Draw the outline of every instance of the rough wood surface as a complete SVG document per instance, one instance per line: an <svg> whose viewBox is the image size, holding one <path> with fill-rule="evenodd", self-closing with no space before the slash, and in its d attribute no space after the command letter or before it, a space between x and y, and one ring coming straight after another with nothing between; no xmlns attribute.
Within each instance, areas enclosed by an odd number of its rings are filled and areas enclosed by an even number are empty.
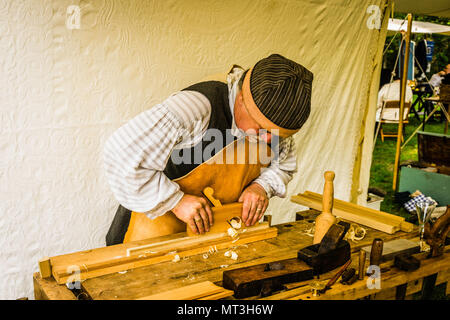
<svg viewBox="0 0 450 320"><path fill-rule="evenodd" d="M133 269L121 274L117 273L96 277L82 282L83 289L94 299L134 299L159 292L164 288L165 291L201 281L211 281L217 284L221 284L223 271L286 259L295 258L298 250L312 244L312 238L304 232L312 227L312 223L303 220L275 226L278 231L278 237L266 240L237 246L233 249L239 256L236 261L224 256L225 249L212 254L205 259L201 254L183 258L178 262L165 262L153 265ZM350 241L353 251L358 251L361 247L371 244L374 238L379 237L389 240L399 238L411 238L417 236L418 232L417 227L414 233L398 232L392 235L368 228L366 236L362 241L355 243ZM311 216L316 216L319 212L313 210L306 212Z"/></svg>
<svg viewBox="0 0 450 320"><path fill-rule="evenodd" d="M74 294L64 285L60 285L52 278L43 279L39 272L33 273L34 296L35 300L77 300Z"/></svg>

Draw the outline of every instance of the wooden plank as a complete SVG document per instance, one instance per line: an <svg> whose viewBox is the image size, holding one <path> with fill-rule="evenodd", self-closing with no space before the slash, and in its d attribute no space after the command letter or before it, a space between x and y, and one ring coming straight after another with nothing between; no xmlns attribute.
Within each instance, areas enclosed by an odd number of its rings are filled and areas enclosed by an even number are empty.
<svg viewBox="0 0 450 320"><path fill-rule="evenodd" d="M351 221L357 223L391 234L395 233L395 232L400 230L400 223L394 225L369 217L351 212L347 212L335 207L333 210L333 214L335 215ZM301 195L295 195L291 197L291 201L304 205L317 210L321 210L322 205L315 200Z"/></svg>
<svg viewBox="0 0 450 320"><path fill-rule="evenodd" d="M130 255L126 255L132 247L130 243L76 253L65 256L60 256L51 258L53 269L52 273L57 282L61 284L66 282L71 276L70 266L76 265L79 269L78 280L83 280L103 275L149 265L173 260L175 255L174 250L178 254L180 258L207 252L212 248L221 249L276 237L277 233L277 228L268 228L268 224L263 228L257 228L253 231L248 227L248 231L240 234L238 239L234 240L227 236L213 235L209 239L199 238L187 238L182 236L186 233L181 233L179 242L174 239L166 240L171 243L164 243L160 246L156 244L149 249L145 245L145 241L138 241L134 242L136 248L143 248L144 252L139 251ZM108 255L108 248L112 248L110 254ZM97 257L97 251L101 252Z"/></svg>
<svg viewBox="0 0 450 320"><path fill-rule="evenodd" d="M351 213L367 217L396 226L400 225L400 230L407 232L412 232L414 225L405 221L405 218L370 208L337 199L335 199L335 210L337 211L333 211L336 215L338 211L340 214ZM304 196L320 203L321 203L322 199L322 195L310 191L306 191L302 196Z"/></svg>
<svg viewBox="0 0 450 320"><path fill-rule="evenodd" d="M351 212L355 212L354 210L360 211L367 215L372 217L376 219L382 217L388 220L401 223L405 220L403 217L395 215L385 212L381 211L371 208L362 206L349 202L338 199L335 199L335 205L339 208L345 210L350 208ZM323 195L309 191L305 191L304 195L312 198L318 201L321 201Z"/></svg>
<svg viewBox="0 0 450 320"><path fill-rule="evenodd" d="M33 274L34 296L35 300L77 300L74 294L64 285L60 285L52 278L43 279L38 271Z"/></svg>
<svg viewBox="0 0 450 320"><path fill-rule="evenodd" d="M210 281L205 281L171 290L140 298L136 300L192 300L200 298L209 296L214 294L221 293L224 289L216 285Z"/></svg>
<svg viewBox="0 0 450 320"><path fill-rule="evenodd" d="M226 290L226 289L221 292L207 296L197 299L200 300L216 300L232 296L234 292L231 290Z"/></svg>

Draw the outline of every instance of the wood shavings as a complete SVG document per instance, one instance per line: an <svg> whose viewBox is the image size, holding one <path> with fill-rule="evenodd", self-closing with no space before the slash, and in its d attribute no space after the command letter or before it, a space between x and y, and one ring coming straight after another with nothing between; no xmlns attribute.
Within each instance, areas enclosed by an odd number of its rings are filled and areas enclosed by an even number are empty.
<svg viewBox="0 0 450 320"><path fill-rule="evenodd" d="M315 226L311 227L311 228L304 231L304 232L307 236L314 237L315 230Z"/></svg>
<svg viewBox="0 0 450 320"><path fill-rule="evenodd" d="M232 238L236 238L238 235L238 233L234 228L230 227L227 231L229 236Z"/></svg>
<svg viewBox="0 0 450 320"><path fill-rule="evenodd" d="M209 256L206 252L204 255L203 253L203 258L206 259L210 258L209 257Z"/></svg>
<svg viewBox="0 0 450 320"><path fill-rule="evenodd" d="M232 228L236 229L240 229L242 225L242 221L241 218L237 217L235 217L230 220L229 221L229 222L232 227Z"/></svg>
<svg viewBox="0 0 450 320"><path fill-rule="evenodd" d="M238 256L236 252L231 250L227 251L226 251L224 255L227 257L229 257L234 260L237 260Z"/></svg>
<svg viewBox="0 0 450 320"><path fill-rule="evenodd" d="M354 242L356 242L362 240L365 236L367 232L364 228L356 224L351 224L351 225L344 239L348 239Z"/></svg>

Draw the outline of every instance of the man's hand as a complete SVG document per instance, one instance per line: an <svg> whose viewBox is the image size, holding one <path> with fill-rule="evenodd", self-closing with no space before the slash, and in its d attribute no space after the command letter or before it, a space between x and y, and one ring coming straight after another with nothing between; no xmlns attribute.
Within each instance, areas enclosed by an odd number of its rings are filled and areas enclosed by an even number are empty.
<svg viewBox="0 0 450 320"><path fill-rule="evenodd" d="M238 201L243 203L242 219L246 226L251 226L261 219L269 203L268 199L267 194L263 187L256 183L251 183L242 193Z"/></svg>
<svg viewBox="0 0 450 320"><path fill-rule="evenodd" d="M212 212L210 207L208 203L204 198L191 195L185 194L179 202L172 210L172 211L177 217L188 225L194 233L198 233L202 234L206 231L209 231L210 226L212 226L213 222Z"/></svg>

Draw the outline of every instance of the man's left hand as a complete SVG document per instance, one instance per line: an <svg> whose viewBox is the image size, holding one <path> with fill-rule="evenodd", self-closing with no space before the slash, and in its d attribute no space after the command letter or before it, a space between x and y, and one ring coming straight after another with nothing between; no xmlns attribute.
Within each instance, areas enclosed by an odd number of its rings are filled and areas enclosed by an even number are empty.
<svg viewBox="0 0 450 320"><path fill-rule="evenodd" d="M268 205L269 201L267 194L263 187L256 183L252 183L243 191L238 201L243 203L242 219L246 226L251 226L261 219Z"/></svg>

